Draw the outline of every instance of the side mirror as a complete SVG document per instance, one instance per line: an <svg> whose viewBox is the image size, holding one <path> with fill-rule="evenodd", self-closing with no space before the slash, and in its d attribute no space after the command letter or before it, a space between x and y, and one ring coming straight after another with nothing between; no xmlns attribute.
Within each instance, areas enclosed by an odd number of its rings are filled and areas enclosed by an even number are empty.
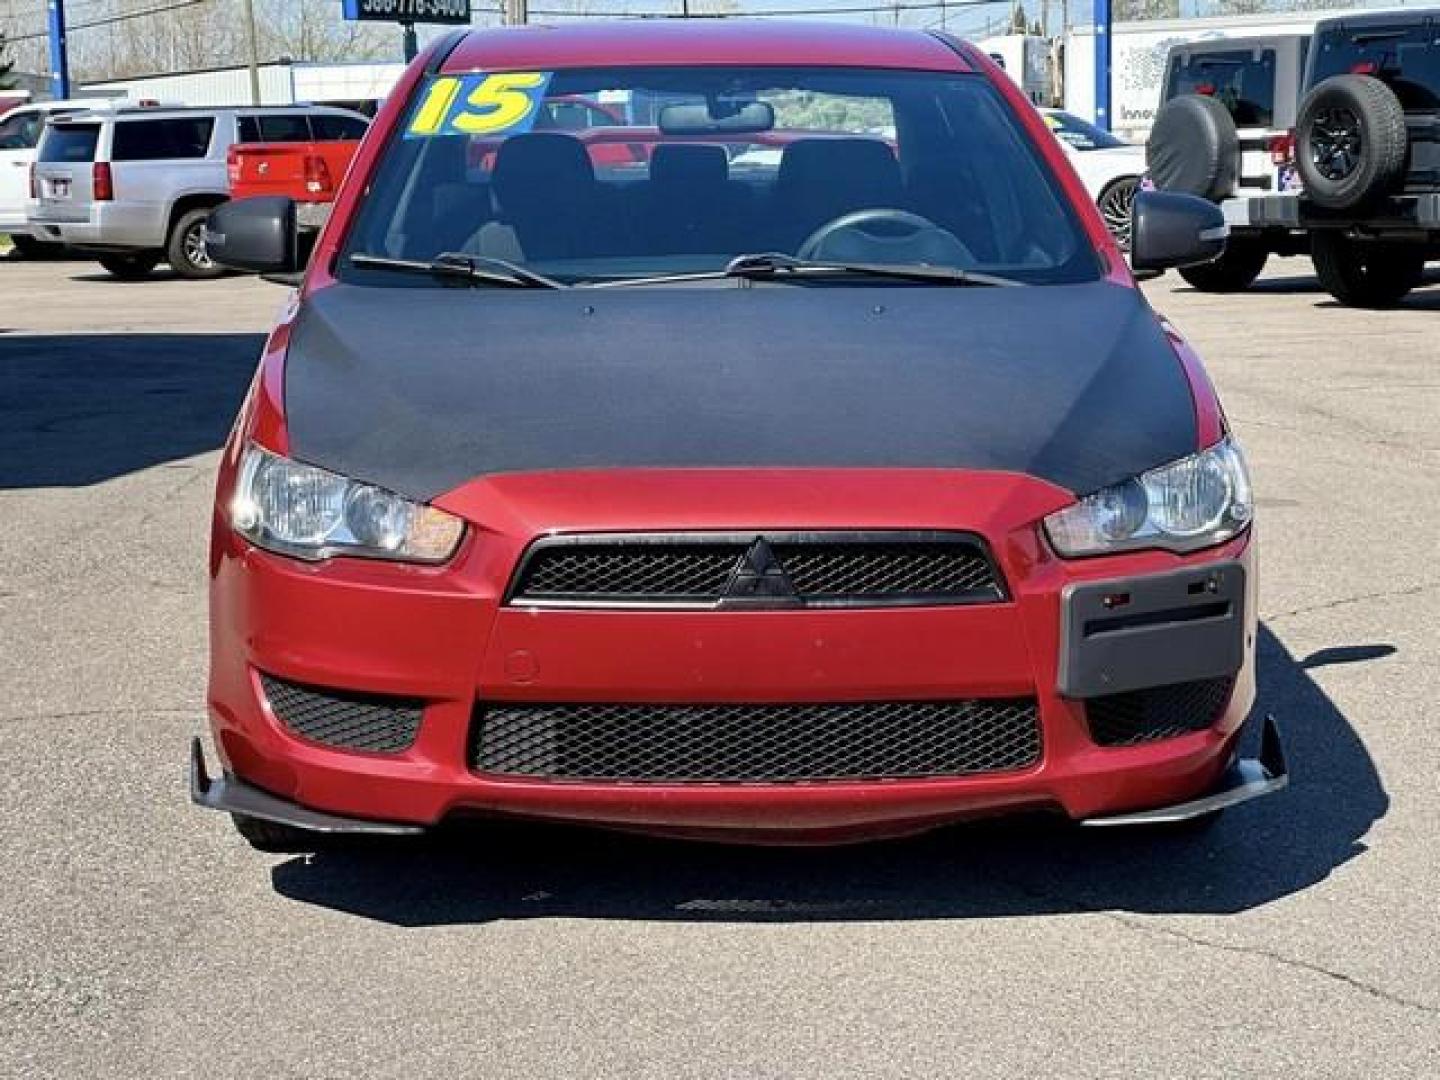
<svg viewBox="0 0 1440 1080"><path fill-rule="evenodd" d="M1131 266L1138 271L1160 271L1213 261L1224 252L1229 230L1219 206L1197 196L1170 192L1143 191L1136 194L1132 211Z"/></svg>
<svg viewBox="0 0 1440 1080"><path fill-rule="evenodd" d="M211 259L227 268L270 275L291 275L300 273L305 267L301 256L296 204L291 198L279 196L263 196L232 201L219 206L211 213L206 226L206 246Z"/></svg>

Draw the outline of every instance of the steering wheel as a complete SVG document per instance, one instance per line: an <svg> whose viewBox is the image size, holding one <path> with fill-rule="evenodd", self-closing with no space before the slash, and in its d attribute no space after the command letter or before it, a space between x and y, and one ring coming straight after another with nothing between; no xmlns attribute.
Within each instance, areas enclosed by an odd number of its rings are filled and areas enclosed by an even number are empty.
<svg viewBox="0 0 1440 1080"><path fill-rule="evenodd" d="M908 263L927 263L941 265L971 265L976 261L969 249L952 233L919 214L892 208L869 208L844 214L820 226L806 238L797 251L797 257L810 260L835 260L899 264Z"/></svg>

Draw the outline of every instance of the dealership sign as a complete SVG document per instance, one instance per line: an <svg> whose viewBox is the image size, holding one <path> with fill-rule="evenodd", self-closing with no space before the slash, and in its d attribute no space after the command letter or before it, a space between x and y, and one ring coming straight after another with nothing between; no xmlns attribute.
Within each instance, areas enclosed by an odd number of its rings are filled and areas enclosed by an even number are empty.
<svg viewBox="0 0 1440 1080"><path fill-rule="evenodd" d="M355 21L384 21L402 23L470 24L471 19L471 0L343 0L343 11L345 19Z"/></svg>

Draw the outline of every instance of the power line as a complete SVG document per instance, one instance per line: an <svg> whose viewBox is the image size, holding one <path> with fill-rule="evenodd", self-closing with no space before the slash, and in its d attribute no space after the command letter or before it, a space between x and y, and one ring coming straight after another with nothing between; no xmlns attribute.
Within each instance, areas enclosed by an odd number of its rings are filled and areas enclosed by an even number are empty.
<svg viewBox="0 0 1440 1080"><path fill-rule="evenodd" d="M126 12L115 15L67 25L66 29L67 33L112 25L135 19L151 16L210 3L213 0L175 0L175 2L141 10ZM11 44L26 41L47 39L49 36L48 31L8 37L6 42Z"/></svg>

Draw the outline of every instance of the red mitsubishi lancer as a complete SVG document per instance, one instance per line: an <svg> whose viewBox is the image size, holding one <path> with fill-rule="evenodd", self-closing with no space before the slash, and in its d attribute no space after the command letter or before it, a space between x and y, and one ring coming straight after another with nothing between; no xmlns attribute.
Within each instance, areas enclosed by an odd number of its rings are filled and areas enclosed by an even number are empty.
<svg viewBox="0 0 1440 1080"><path fill-rule="evenodd" d="M690 836L795 843L895 835L1001 811L1050 810L1087 825L1200 823L1287 780L1277 731L1267 720L1256 760L1237 754L1255 694L1254 507L1244 459L1196 356L1151 308L1045 123L981 51L943 34L815 24L720 21L472 31L442 38L410 66L368 134L321 234L308 233L285 198L234 201L214 214L207 239L217 261L298 284L296 299L271 335L221 463L213 520L209 715L220 771L193 745L191 793L263 849L301 848L319 833L416 833L462 814L548 819ZM1214 206L1187 196L1145 193L1136 200L1133 261L1148 270L1204 262L1223 251L1225 227ZM603 124L569 106L603 102Z"/></svg>

